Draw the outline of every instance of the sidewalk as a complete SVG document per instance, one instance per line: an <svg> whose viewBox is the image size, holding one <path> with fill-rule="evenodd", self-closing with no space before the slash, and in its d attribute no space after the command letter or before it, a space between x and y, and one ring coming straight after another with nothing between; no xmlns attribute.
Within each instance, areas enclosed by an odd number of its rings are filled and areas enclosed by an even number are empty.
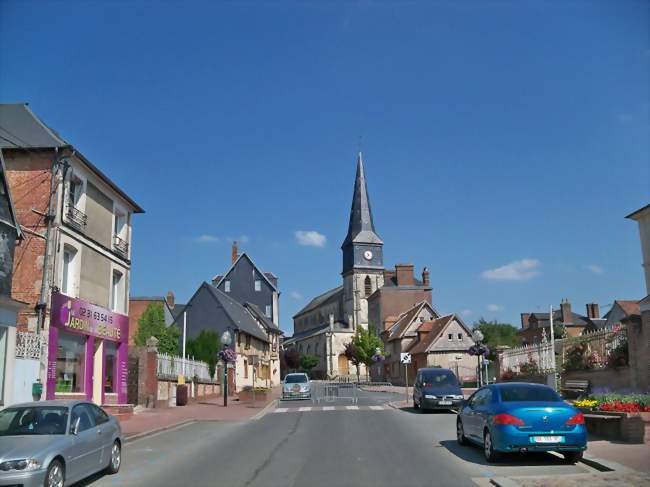
<svg viewBox="0 0 650 487"><path fill-rule="evenodd" d="M220 397L180 407L147 409L133 416L127 420L120 422L123 433L127 438L143 435L157 431L171 428L182 423L193 421L242 421L249 420L260 413L280 396L281 389L278 385L271 390L271 398L264 402L258 401L253 408L252 403L241 403L234 397L229 397L227 407L223 407L223 398Z"/></svg>
<svg viewBox="0 0 650 487"><path fill-rule="evenodd" d="M619 464L637 471L650 474L650 438L648 438L648 432L646 432L646 442L643 444L635 444L617 443L597 438L590 438L588 444L587 455Z"/></svg>

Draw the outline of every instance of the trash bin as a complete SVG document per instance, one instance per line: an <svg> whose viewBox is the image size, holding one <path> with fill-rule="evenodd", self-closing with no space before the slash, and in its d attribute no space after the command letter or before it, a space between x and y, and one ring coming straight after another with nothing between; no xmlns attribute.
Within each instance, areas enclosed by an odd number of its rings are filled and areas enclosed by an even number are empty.
<svg viewBox="0 0 650 487"><path fill-rule="evenodd" d="M39 401L41 398L43 390L43 384L39 381L37 381L32 384L32 396L34 401Z"/></svg>
<svg viewBox="0 0 650 487"><path fill-rule="evenodd" d="M187 405L188 401L188 386L184 384L182 385L178 385L176 389L176 405L179 406L183 406Z"/></svg>

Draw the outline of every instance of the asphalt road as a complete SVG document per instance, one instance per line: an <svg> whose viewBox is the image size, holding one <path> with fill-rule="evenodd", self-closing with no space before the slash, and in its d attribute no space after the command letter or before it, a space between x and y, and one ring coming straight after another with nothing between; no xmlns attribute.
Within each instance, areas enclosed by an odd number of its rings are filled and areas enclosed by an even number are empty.
<svg viewBox="0 0 650 487"><path fill-rule="evenodd" d="M258 420L238 423L203 422L195 423L133 442L125 446L122 470L118 475L93 477L76 486L222 486L226 487L291 486L333 487L340 486L456 486L484 484L489 477L497 476L581 473L587 471L582 465L567 465L553 454L516 455L496 465L486 463L479 448L458 446L455 440L455 413L445 412L424 414L410 410L394 410L385 403L399 398L392 394L361 392L356 407L348 400L336 400L332 402L281 401L276 411Z"/></svg>

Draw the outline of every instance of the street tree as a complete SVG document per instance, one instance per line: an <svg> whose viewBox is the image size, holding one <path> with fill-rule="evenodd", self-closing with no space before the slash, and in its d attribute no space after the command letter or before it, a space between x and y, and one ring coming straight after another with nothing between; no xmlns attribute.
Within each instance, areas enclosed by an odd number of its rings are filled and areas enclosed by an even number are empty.
<svg viewBox="0 0 650 487"><path fill-rule="evenodd" d="M352 341L345 346L344 354L348 359L355 366L357 375L357 381L360 381L360 364L366 365L366 371L374 364L379 350L379 355L383 355L383 341L372 331L367 330L362 327L358 327L357 331Z"/></svg>
<svg viewBox="0 0 650 487"><path fill-rule="evenodd" d="M295 347L290 347L292 348L287 349L282 353L283 361L287 368L291 370L296 370L300 367L301 355Z"/></svg>
<svg viewBox="0 0 650 487"><path fill-rule="evenodd" d="M320 361L319 357L313 355L305 354L300 358L300 362L299 364L301 369L305 370L306 372L311 373L311 371Z"/></svg>
<svg viewBox="0 0 650 487"><path fill-rule="evenodd" d="M220 349L220 341L218 335L214 331L203 329L196 338L187 340L186 351L187 356L208 363L209 369L210 377L214 377L217 359L218 359L217 355Z"/></svg>
<svg viewBox="0 0 650 487"><path fill-rule="evenodd" d="M518 329L509 323L500 323L495 320L491 321L480 318L473 326L474 329L479 329L484 337L483 343L489 348L488 360L496 360L497 346L505 346L514 347L520 345L520 340L518 334Z"/></svg>
<svg viewBox="0 0 650 487"><path fill-rule="evenodd" d="M179 328L174 325L167 326L165 321L163 305L160 303L150 303L141 316L138 321L138 330L134 339L136 346L145 346L147 339L154 335L158 340L158 351L165 354L178 355L180 332Z"/></svg>

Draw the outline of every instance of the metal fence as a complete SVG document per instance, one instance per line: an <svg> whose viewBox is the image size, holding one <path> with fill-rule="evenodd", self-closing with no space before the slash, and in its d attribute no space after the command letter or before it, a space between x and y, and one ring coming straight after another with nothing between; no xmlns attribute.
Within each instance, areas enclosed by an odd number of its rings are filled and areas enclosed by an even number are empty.
<svg viewBox="0 0 650 487"><path fill-rule="evenodd" d="M17 358L39 360L47 355L47 339L44 335L28 332L17 332L16 337L16 347L15 355Z"/></svg>
<svg viewBox="0 0 650 487"><path fill-rule="evenodd" d="M351 382L325 381L312 381L312 398L317 402L334 402L338 400L349 400L353 404L357 404L358 400L358 385Z"/></svg>
<svg viewBox="0 0 650 487"><path fill-rule="evenodd" d="M180 357L159 353L157 359L157 376L161 379L175 379L181 374L190 379L196 377L200 380L205 381L212 381L214 377L211 377L208 364L204 362L187 359ZM185 368L183 368L183 362L185 362Z"/></svg>

